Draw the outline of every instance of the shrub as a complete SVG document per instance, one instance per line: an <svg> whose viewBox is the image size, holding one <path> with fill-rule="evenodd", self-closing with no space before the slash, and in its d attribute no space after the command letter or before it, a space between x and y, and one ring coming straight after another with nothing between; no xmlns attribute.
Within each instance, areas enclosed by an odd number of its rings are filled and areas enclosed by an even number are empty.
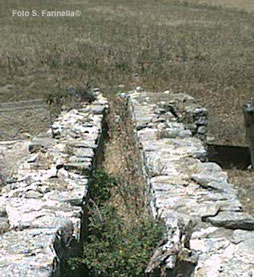
<svg viewBox="0 0 254 277"><path fill-rule="evenodd" d="M83 256L70 259L69 263L73 269L83 266L89 272L89 276L105 276L116 277L143 276L150 257L154 249L159 243L163 237L164 229L163 225L159 222L155 222L145 207L141 213L129 214L126 218L126 214L122 214L115 203L112 199L111 191L113 187L118 186L116 192L120 191L119 187L121 187L119 179L114 178L103 171L98 171L94 174L91 186L90 196L94 198L90 207L90 211L89 224L88 228L89 232L88 240L84 243L83 250ZM125 193L119 193L116 197L127 197L126 185L125 187ZM130 213L134 210L127 207ZM136 205L132 201L130 205ZM129 190L133 189L132 185Z"/></svg>

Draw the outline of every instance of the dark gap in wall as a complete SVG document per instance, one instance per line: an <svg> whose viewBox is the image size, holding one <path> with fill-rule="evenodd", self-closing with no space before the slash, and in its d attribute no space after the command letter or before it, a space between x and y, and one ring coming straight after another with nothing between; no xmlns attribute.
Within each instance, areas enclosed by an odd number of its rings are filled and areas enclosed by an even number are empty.
<svg viewBox="0 0 254 277"><path fill-rule="evenodd" d="M248 147L244 146L219 145L213 144L207 144L208 157L209 161L218 163L223 169L230 169L234 168L244 170L246 170L251 163L250 152Z"/></svg>

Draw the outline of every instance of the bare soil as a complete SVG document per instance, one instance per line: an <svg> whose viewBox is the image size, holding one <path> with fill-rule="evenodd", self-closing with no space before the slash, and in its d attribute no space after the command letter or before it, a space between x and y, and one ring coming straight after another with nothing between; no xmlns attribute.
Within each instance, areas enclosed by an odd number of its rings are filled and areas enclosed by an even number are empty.
<svg viewBox="0 0 254 277"><path fill-rule="evenodd" d="M254 215L254 206L253 202L254 196L254 171L246 170L239 170L234 169L230 170L226 170L229 176L229 180L234 186L237 190L238 192L238 196L242 205L243 205L244 210L250 214Z"/></svg>
<svg viewBox="0 0 254 277"><path fill-rule="evenodd" d="M11 177L16 170L17 170L19 166L25 159L28 155L28 145L29 141L23 140L19 141L10 141L0 142L0 187L4 185L6 180L11 178Z"/></svg>
<svg viewBox="0 0 254 277"><path fill-rule="evenodd" d="M22 139L37 135L43 132L48 130L50 126L50 116L49 111L46 104L39 101L32 102L30 101L23 101L21 102L8 102L0 104L0 141L9 140L13 140Z"/></svg>

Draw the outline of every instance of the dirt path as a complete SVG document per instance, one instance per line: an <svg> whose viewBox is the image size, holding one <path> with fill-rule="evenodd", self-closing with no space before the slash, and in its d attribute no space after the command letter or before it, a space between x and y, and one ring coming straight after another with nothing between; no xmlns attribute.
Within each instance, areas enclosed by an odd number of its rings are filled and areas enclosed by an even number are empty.
<svg viewBox="0 0 254 277"><path fill-rule="evenodd" d="M0 103L0 107L0 188L4 180L8 179L18 167L21 162L25 159L28 153L27 146L29 142L28 138L38 135L49 129L50 121L48 108L44 100L38 99L25 101Z"/></svg>
<svg viewBox="0 0 254 277"><path fill-rule="evenodd" d="M21 140L23 141L8 141L0 142L0 175L1 177L0 182L0 186L1 188L1 183L10 178L13 173L17 169L20 164L28 155L28 145L29 141L25 140Z"/></svg>
<svg viewBox="0 0 254 277"><path fill-rule="evenodd" d="M39 100L33 100L16 102L12 102L4 103L0 104L0 141L23 139L27 133L33 135L37 135L46 130L48 130L50 123L50 118L48 108L44 100L37 99Z"/></svg>

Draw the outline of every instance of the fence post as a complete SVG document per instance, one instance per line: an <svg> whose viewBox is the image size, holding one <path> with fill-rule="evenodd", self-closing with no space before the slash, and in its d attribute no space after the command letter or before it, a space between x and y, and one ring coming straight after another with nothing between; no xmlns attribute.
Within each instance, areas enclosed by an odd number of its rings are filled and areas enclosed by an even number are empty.
<svg viewBox="0 0 254 277"><path fill-rule="evenodd" d="M245 121L246 134L249 145L250 150L251 158L252 169L254 169L254 97L251 101L247 102L243 105L243 110Z"/></svg>

